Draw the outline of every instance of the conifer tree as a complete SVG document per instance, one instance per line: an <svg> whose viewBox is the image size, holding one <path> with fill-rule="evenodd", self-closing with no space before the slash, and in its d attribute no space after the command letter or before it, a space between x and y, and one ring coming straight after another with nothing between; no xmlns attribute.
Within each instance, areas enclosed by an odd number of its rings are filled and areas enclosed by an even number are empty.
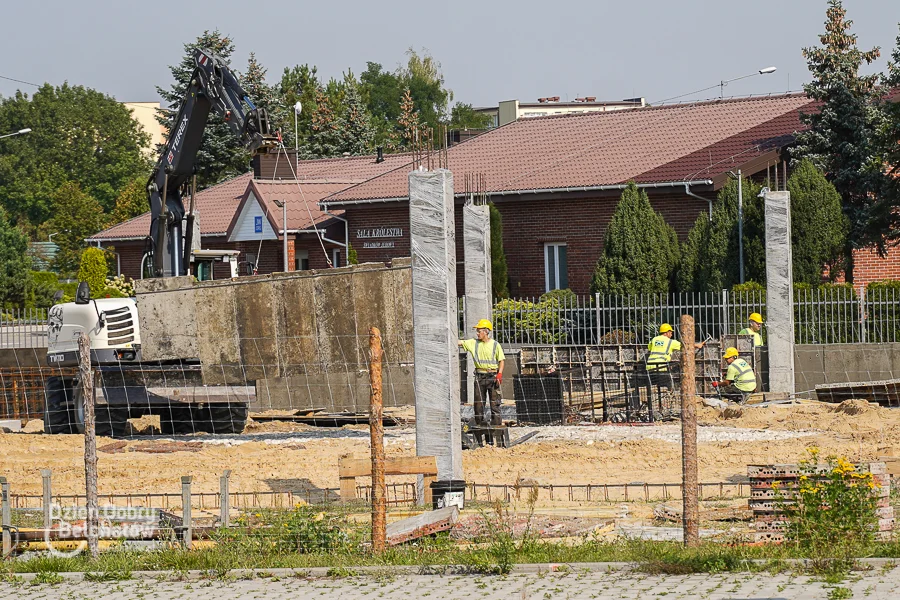
<svg viewBox="0 0 900 600"><path fill-rule="evenodd" d="M418 113L415 109L414 102L408 87L404 92L400 106L400 115L397 120L398 128L391 136L390 143L391 148L397 150L407 151L412 149L416 143L421 143L424 138L426 126L420 122Z"/></svg>
<svg viewBox="0 0 900 600"><path fill-rule="evenodd" d="M884 249L885 221L891 214L877 203L877 190L883 177L882 168L875 156L873 107L876 91L877 75L861 76L859 70L877 59L881 53L878 47L864 52L857 47L857 35L849 33L853 21L846 19L846 12L840 0L830 0L826 12L825 33L820 36L821 46L804 48L803 53L813 77L812 82L803 86L807 95L822 104L819 111L802 116L802 121L810 128L797 134L797 144L792 154L798 159L807 158L827 175L840 196L849 227L844 250L847 280L853 281L853 249L874 245L879 251Z"/></svg>
<svg viewBox="0 0 900 600"><path fill-rule="evenodd" d="M316 93L316 103L311 117L310 132L301 150L301 156L308 159L333 157L341 155L342 142L338 125L334 112L323 89L320 87Z"/></svg>
<svg viewBox="0 0 900 600"><path fill-rule="evenodd" d="M507 262L503 246L503 233L502 216L493 203L489 203L491 256L492 298L509 298L509 279Z"/></svg>
<svg viewBox="0 0 900 600"><path fill-rule="evenodd" d="M840 196L835 188L809 160L802 160L792 173L787 183L790 194L792 220L791 224L793 277L795 282L816 285L821 283L823 272L826 268L838 266L845 242L847 226L846 219L841 210Z"/></svg>
<svg viewBox="0 0 900 600"><path fill-rule="evenodd" d="M234 135L220 116L213 111L210 115L195 162L198 184L201 189L246 172L249 168L250 155L242 146L238 138ZM174 81L168 88L156 87L168 110L158 112L157 119L165 128L170 129L182 102L194 70L193 53L196 48L206 48L227 61L234 51L234 45L231 39L216 30L211 32L207 30L193 42L184 45L184 56L179 64L170 66Z"/></svg>
<svg viewBox="0 0 900 600"><path fill-rule="evenodd" d="M679 260L679 247L676 233L652 207L646 193L632 181L622 194L606 233L603 252L598 260L591 285L591 293L623 295L642 293L668 293L670 289L670 280Z"/></svg>
<svg viewBox="0 0 900 600"><path fill-rule="evenodd" d="M373 150L375 135L375 130L371 122L371 118L361 98L357 84L353 81L349 81L344 85L343 104L343 112L336 123L341 138L340 153L348 153L354 156L370 154Z"/></svg>

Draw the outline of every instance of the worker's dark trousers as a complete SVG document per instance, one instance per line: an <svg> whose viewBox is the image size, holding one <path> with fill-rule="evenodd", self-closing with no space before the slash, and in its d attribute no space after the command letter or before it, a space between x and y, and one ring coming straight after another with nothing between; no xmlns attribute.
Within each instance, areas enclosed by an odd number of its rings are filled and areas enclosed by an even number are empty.
<svg viewBox="0 0 900 600"><path fill-rule="evenodd" d="M486 425L488 424L484 417L485 397L487 397L489 401L491 413L491 425L498 426L502 426L502 420L500 412L501 400L501 396L498 382L496 380L496 374L492 373L475 373L475 396L474 405L475 421L477 425Z"/></svg>
<svg viewBox="0 0 900 600"><path fill-rule="evenodd" d="M719 389L720 394L723 399L739 403L744 403L750 396L751 392L744 392L740 390L733 385L726 386L721 386Z"/></svg>

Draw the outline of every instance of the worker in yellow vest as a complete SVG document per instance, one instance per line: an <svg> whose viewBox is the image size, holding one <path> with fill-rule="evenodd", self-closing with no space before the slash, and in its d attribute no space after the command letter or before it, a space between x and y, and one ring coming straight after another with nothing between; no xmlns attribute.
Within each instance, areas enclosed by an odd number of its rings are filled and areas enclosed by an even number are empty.
<svg viewBox="0 0 900 600"><path fill-rule="evenodd" d="M663 322L659 329L659 334L650 341L648 348L649 352L646 359L646 369L650 377L651 384L661 387L675 387L669 369L672 353L682 350L682 344L677 340L673 339L674 331L671 325ZM694 344L695 348L700 349L705 345L705 341Z"/></svg>
<svg viewBox="0 0 900 600"><path fill-rule="evenodd" d="M491 339L492 329L491 320L482 319L474 326L477 338L458 341L458 345L463 348L473 356L475 371L475 395L474 408L476 425L488 426L484 416L485 398L489 401L491 416L491 424L495 426L502 426L502 420L500 412L501 402L500 385L502 381L502 374L505 361L505 356L501 346L496 340Z"/></svg>
<svg viewBox="0 0 900 600"><path fill-rule="evenodd" d="M742 403L746 401L750 394L756 390L757 384L755 373L749 363L739 356L738 350L733 347L728 347L723 356L728 366L724 381L713 382L713 386L718 388L720 395L724 398Z"/></svg>
<svg viewBox="0 0 900 600"><path fill-rule="evenodd" d="M748 316L749 327L742 329L739 333L739 335L753 335L754 347L759 347L763 345L762 337L760 333L763 321L762 316L758 313L753 313Z"/></svg>

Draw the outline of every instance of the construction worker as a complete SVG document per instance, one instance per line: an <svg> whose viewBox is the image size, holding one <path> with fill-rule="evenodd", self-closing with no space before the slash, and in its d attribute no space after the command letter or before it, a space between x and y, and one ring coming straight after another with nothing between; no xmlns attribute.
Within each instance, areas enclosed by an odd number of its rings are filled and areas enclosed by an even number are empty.
<svg viewBox="0 0 900 600"><path fill-rule="evenodd" d="M505 361L505 356L499 343L491 338L492 330L492 324L490 320L482 319L474 326L477 338L458 341L458 345L473 355L475 370L475 395L474 408L476 425L488 426L484 416L485 397L488 397L491 413L491 426L502 426L500 410L501 401L500 386L502 382L502 374Z"/></svg>
<svg viewBox="0 0 900 600"><path fill-rule="evenodd" d="M733 347L728 347L723 356L728 366L724 381L713 382L713 386L718 388L720 395L727 399L743 403L757 387L756 377L750 364L740 357L737 349Z"/></svg>
<svg viewBox="0 0 900 600"><path fill-rule="evenodd" d="M759 347L763 345L760 332L762 325L762 316L758 313L753 313L748 316L749 327L742 329L739 333L739 335L753 335L754 347Z"/></svg>
<svg viewBox="0 0 900 600"><path fill-rule="evenodd" d="M671 325L663 322L659 329L659 334L651 340L648 347L649 351L646 361L646 368L649 375L651 384L661 387L675 387L668 368L672 353L682 350L682 343L673 339L674 331ZM705 341L694 344L695 348L700 349L705 345Z"/></svg>

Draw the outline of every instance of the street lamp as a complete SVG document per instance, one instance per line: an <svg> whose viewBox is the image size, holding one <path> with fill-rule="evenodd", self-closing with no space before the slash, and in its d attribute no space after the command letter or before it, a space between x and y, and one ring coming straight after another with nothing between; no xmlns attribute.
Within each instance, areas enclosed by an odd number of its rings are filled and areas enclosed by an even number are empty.
<svg viewBox="0 0 900 600"><path fill-rule="evenodd" d="M30 133L32 130L29 128L23 128L25 129L21 129L16 132L3 135L0 135L0 139L13 136L25 134Z"/></svg>
<svg viewBox="0 0 900 600"><path fill-rule="evenodd" d="M735 78L727 80L720 80L720 99L724 98L724 88L728 83L744 79L758 75L770 74L776 71L777 67L771 66L759 70L758 72Z"/></svg>
<svg viewBox="0 0 900 600"><path fill-rule="evenodd" d="M743 249L742 228L743 220L742 197L742 178L741 171L739 168L736 175L734 172L728 172L731 176L736 178L738 182L738 234L739 256L739 283L744 284L744 260Z"/></svg>
<svg viewBox="0 0 900 600"><path fill-rule="evenodd" d="M298 126L298 116L300 115L302 108L302 103L298 100L294 106L295 135L295 153L296 151L295 161L299 162L299 149Z"/></svg>
<svg viewBox="0 0 900 600"><path fill-rule="evenodd" d="M282 209L282 224L283 246L283 271L288 273L288 251L287 228L287 222L286 201L273 200L276 206Z"/></svg>

